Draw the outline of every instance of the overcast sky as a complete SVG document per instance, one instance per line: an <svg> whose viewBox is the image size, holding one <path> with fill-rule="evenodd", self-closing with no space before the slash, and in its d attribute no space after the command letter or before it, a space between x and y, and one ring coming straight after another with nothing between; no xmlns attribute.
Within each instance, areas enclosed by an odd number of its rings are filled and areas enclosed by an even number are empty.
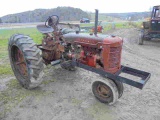
<svg viewBox="0 0 160 120"><path fill-rule="evenodd" d="M160 0L1 0L0 5L0 17L5 15L10 14L17 13L40 8L50 9L51 8L55 8L59 6L68 6L72 7L79 8L85 11L89 11L94 12L94 9L98 9L100 13L109 13L133 12L138 12L149 11L149 7L150 8L155 5L160 5Z"/></svg>

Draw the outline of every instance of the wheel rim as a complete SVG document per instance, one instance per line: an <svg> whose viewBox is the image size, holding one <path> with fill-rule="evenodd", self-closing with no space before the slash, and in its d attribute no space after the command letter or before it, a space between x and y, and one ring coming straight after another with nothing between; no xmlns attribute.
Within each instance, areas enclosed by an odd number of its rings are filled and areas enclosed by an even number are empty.
<svg viewBox="0 0 160 120"><path fill-rule="evenodd" d="M111 94L111 91L109 87L105 85L99 84L96 89L98 94L100 94L98 95L104 98L109 98Z"/></svg>
<svg viewBox="0 0 160 120"><path fill-rule="evenodd" d="M27 77L28 75L27 69L27 65L22 52L17 46L13 46L12 49L12 58L13 56L12 60L13 58L13 63L16 69L22 77Z"/></svg>

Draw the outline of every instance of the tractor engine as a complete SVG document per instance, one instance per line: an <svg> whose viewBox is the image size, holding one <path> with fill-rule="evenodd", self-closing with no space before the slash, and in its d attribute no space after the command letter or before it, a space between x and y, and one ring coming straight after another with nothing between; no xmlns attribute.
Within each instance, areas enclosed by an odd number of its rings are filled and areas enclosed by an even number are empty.
<svg viewBox="0 0 160 120"><path fill-rule="evenodd" d="M64 38L67 43L71 43L72 44L74 48L74 52L68 53L68 56L70 56L70 58L77 58L75 59L79 61L78 62L85 64L92 67L99 68L100 68L106 71L106 72L115 73L121 68L121 57L122 45L123 41L122 38L114 36L104 35L99 35L78 33L70 33L63 35Z"/></svg>

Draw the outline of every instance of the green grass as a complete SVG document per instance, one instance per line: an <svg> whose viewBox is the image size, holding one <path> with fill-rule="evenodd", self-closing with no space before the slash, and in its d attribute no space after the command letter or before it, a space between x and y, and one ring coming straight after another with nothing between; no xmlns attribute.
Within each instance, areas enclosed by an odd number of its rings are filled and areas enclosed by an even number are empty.
<svg viewBox="0 0 160 120"><path fill-rule="evenodd" d="M82 23L81 22L80 27L93 27L94 25L94 23Z"/></svg>
<svg viewBox="0 0 160 120"><path fill-rule="evenodd" d="M10 65L8 64L1 64L0 67L0 75L12 75L13 73Z"/></svg>
<svg viewBox="0 0 160 120"><path fill-rule="evenodd" d="M6 45L6 43L9 42L5 40L8 40L11 36L11 35L19 33L19 34L23 34L28 35L37 43L40 43L42 36L42 34L35 28L13 28L15 29L10 29L8 30L4 29L0 30L0 40L3 40L1 41L0 41L0 45ZM3 41L4 39L5 41Z"/></svg>

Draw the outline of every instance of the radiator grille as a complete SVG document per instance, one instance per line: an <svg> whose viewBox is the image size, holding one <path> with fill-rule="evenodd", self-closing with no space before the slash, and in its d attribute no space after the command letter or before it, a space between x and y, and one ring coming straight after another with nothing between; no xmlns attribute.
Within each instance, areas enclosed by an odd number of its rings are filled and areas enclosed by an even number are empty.
<svg viewBox="0 0 160 120"><path fill-rule="evenodd" d="M121 57L120 59L121 55L121 48L123 47L119 46L121 47L111 47L110 50L109 63L109 68L112 68L119 67L120 61Z"/></svg>

